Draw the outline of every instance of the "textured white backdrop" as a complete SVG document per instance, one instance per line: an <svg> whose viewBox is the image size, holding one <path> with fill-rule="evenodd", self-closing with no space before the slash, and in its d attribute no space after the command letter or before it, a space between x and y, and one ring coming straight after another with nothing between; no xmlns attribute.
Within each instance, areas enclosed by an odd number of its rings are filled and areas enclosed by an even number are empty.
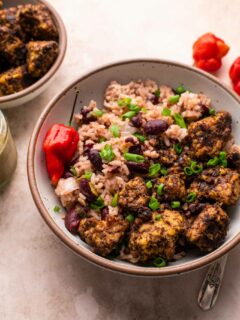
<svg viewBox="0 0 240 320"><path fill-rule="evenodd" d="M224 62L224 66L219 74L222 80L228 82L227 71L231 62L240 52L240 21L238 14L240 7L240 0L193 0L150 0L146 1L134 0L50 0L60 13L66 25L68 36L68 48L65 61L54 83L39 97L26 105L6 112L18 148L19 158L17 170L11 183L0 196L0 320L7 320L66 320L129 320L149 320L164 319L177 320L201 319L206 320L239 319L240 279L240 247L235 248L230 255L223 286L215 309L208 313L201 312L197 305L197 294L205 271L201 270L178 278L160 279L151 279L131 278L101 270L83 261L63 246L43 222L33 203L28 186L26 172L26 162L27 146L34 124L47 102L73 79L90 69L118 59L144 57L155 57L175 60L191 64L191 46L194 40L204 32L211 31L226 41L232 47Z"/></svg>

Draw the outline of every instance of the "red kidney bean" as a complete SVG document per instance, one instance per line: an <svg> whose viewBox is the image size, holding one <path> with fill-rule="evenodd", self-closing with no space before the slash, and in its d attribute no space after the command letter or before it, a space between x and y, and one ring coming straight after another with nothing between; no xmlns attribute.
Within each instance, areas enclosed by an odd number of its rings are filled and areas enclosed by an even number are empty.
<svg viewBox="0 0 240 320"><path fill-rule="evenodd" d="M138 114L131 119L132 124L137 128L140 128L142 125L142 116L140 112Z"/></svg>
<svg viewBox="0 0 240 320"><path fill-rule="evenodd" d="M97 120L96 117L91 114L91 112L92 110L87 109L89 108L84 108L82 109L81 109L80 113L82 116L82 121L84 124L88 124L89 122Z"/></svg>
<svg viewBox="0 0 240 320"><path fill-rule="evenodd" d="M153 104L156 105L159 103L159 98L155 95L150 99Z"/></svg>
<svg viewBox="0 0 240 320"><path fill-rule="evenodd" d="M88 155L89 151L93 148L94 144L95 143L87 143L86 145L85 143L84 150L83 154L85 155Z"/></svg>
<svg viewBox="0 0 240 320"><path fill-rule="evenodd" d="M140 144L137 145L136 145L129 147L129 150L127 150L131 153L138 154L142 154L142 149Z"/></svg>
<svg viewBox="0 0 240 320"><path fill-rule="evenodd" d="M101 212L101 219L104 220L105 220L108 214L109 214L109 210L108 207L104 207Z"/></svg>
<svg viewBox="0 0 240 320"><path fill-rule="evenodd" d="M92 149L91 148L88 154L88 157L92 164L96 170L101 171L103 167L102 166L102 159L100 155L98 150Z"/></svg>
<svg viewBox="0 0 240 320"><path fill-rule="evenodd" d="M162 133L167 130L169 126L167 122L163 120L151 120L147 122L146 123L144 126L144 131L148 134L152 135L156 135Z"/></svg>
<svg viewBox="0 0 240 320"><path fill-rule="evenodd" d="M126 164L128 168L130 171L130 172L134 173L147 174L148 172L148 168L149 168L148 164L144 163L138 163L130 161L126 161Z"/></svg>
<svg viewBox="0 0 240 320"><path fill-rule="evenodd" d="M125 140L126 143L130 143L135 144L134 138L132 137L127 137Z"/></svg>
<svg viewBox="0 0 240 320"><path fill-rule="evenodd" d="M86 197L89 202L90 200L90 202L95 200L96 198L96 197L93 193L92 191L88 180L84 178L82 178L79 183L80 188L80 192Z"/></svg>
<svg viewBox="0 0 240 320"><path fill-rule="evenodd" d="M209 114L209 109L206 105L202 104L200 104L202 116L208 116Z"/></svg>
<svg viewBox="0 0 240 320"><path fill-rule="evenodd" d="M67 213L65 217L65 226L69 232L71 232L73 234L77 234L78 227L81 219L79 215L74 208L67 212Z"/></svg>
<svg viewBox="0 0 240 320"><path fill-rule="evenodd" d="M64 180L65 179L69 178L73 176L71 172L69 171L65 171L63 175Z"/></svg>

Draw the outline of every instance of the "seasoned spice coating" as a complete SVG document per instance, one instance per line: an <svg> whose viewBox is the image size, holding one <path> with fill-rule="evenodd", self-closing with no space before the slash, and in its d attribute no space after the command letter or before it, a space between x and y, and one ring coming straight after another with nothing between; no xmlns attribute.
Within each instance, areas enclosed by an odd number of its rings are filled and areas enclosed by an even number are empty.
<svg viewBox="0 0 240 320"><path fill-rule="evenodd" d="M46 6L42 5L35 5L29 4L24 6L19 10L18 15L18 20L23 30L36 40L57 40L58 36L57 30L50 13Z"/></svg>
<svg viewBox="0 0 240 320"><path fill-rule="evenodd" d="M95 252L103 256L109 255L116 247L122 239L126 230L128 227L128 222L119 217L111 216L107 216L106 220L98 220L95 218L85 218L81 220L79 226L78 231L82 239L92 246Z"/></svg>
<svg viewBox="0 0 240 320"><path fill-rule="evenodd" d="M185 229L185 219L179 212L170 210L165 210L161 215L161 219L159 220L154 219L154 214L152 222L144 223L136 231L132 231L130 235L129 246L130 251L133 257L137 258L143 262L160 256L168 260L172 260L175 252L175 248L176 242Z"/></svg>
<svg viewBox="0 0 240 320"><path fill-rule="evenodd" d="M27 47L28 51L27 58L27 67L29 74L33 77L37 78L41 77L45 74L46 74L54 62L58 54L58 46L57 42L53 41L32 41L28 43Z"/></svg>
<svg viewBox="0 0 240 320"><path fill-rule="evenodd" d="M7 70L8 68L9 70L9 62L5 59L7 58L4 58L0 53L0 73L1 73Z"/></svg>
<svg viewBox="0 0 240 320"><path fill-rule="evenodd" d="M13 34L20 38L23 42L27 42L28 38L28 37L24 31L22 29L18 21L17 20L18 9L22 7L20 6L16 7L12 7L0 10L0 26L4 26L9 28Z"/></svg>
<svg viewBox="0 0 240 320"><path fill-rule="evenodd" d="M225 237L227 233L229 222L229 218L226 213L219 205L215 204L216 205L206 205L202 212L199 214L187 232L186 235L187 240L197 246L201 251L205 252L209 252L215 249L221 244Z"/></svg>
<svg viewBox="0 0 240 320"><path fill-rule="evenodd" d="M134 177L136 178L130 180L125 184L124 188L120 191L119 196L119 205L123 207L126 207L133 210L137 210L140 207L145 206L148 204L149 198L146 185L144 181L141 177Z"/></svg>
<svg viewBox="0 0 240 320"><path fill-rule="evenodd" d="M229 138L230 138L232 121L231 116L228 112L223 111L218 113L214 116L208 117L198 121L191 123L188 128L188 134L191 147L194 153L195 157L199 158L203 158L210 157L217 155L223 148Z"/></svg>
<svg viewBox="0 0 240 320"><path fill-rule="evenodd" d="M29 76L26 70L25 66L19 66L19 67L11 69L5 72L0 74L0 96L2 96L15 93L20 91L24 89L34 82L32 80Z"/></svg>
<svg viewBox="0 0 240 320"><path fill-rule="evenodd" d="M18 66L24 64L24 63L26 56L26 48L24 43L16 36L15 36L9 28L5 26L0 26L0 54L13 66Z"/></svg>
<svg viewBox="0 0 240 320"><path fill-rule="evenodd" d="M159 157L159 162L163 165L172 165L176 162L178 158L176 153L174 149L170 148L168 149L162 149L158 151Z"/></svg>
<svg viewBox="0 0 240 320"><path fill-rule="evenodd" d="M182 179L181 178L179 174L169 174L171 175L163 176L158 180L158 185L161 184L165 185L164 186L163 191L163 198L168 201L179 199L181 200L185 198L186 194L186 190L184 180Z"/></svg>
<svg viewBox="0 0 240 320"><path fill-rule="evenodd" d="M240 177L238 172L233 170L229 168L219 167L214 168L206 169L191 184L189 192L195 192L199 198L208 198L217 201L226 205L235 205L240 196Z"/></svg>

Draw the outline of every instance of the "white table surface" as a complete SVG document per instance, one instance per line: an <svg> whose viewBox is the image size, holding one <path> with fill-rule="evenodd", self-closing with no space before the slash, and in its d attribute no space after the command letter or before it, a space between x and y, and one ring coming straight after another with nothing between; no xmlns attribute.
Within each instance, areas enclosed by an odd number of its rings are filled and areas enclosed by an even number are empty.
<svg viewBox="0 0 240 320"><path fill-rule="evenodd" d="M219 74L221 79L228 82L227 71L231 62L240 54L240 20L238 16L240 0L220 0L216 1L202 0L150 0L146 1L136 0L50 0L60 13L66 25L68 36L68 48L65 61L55 80L42 95L24 106L6 111L16 143L19 155L18 166L12 181L0 196L0 320L6 320L46 320L73 320L77 319L88 320L121 320L126 319L135 320L176 319L180 320L197 319L232 319L239 319L240 305L240 264L239 245L230 254L222 289L216 307L211 312L202 312L197 305L197 293L206 270L201 270L179 277L159 279L146 279L129 277L104 271L82 260L65 247L52 233L42 220L32 200L27 181L26 167L27 147L34 124L49 100L75 78L91 69L112 61L126 58L153 57L169 59L191 64L191 47L194 40L204 32L211 31L226 41L232 47L224 62L224 66Z"/></svg>

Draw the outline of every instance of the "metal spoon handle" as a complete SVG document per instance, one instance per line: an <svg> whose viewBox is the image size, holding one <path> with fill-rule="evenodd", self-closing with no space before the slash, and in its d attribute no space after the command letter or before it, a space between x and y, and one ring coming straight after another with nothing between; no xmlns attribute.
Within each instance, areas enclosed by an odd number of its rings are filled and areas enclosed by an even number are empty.
<svg viewBox="0 0 240 320"><path fill-rule="evenodd" d="M223 277L226 264L227 260L227 255L225 255L218 260L210 266L208 270L204 280L201 287L198 298L198 303L201 309L205 310L205 311L209 310L214 307L215 304L219 293Z"/></svg>

